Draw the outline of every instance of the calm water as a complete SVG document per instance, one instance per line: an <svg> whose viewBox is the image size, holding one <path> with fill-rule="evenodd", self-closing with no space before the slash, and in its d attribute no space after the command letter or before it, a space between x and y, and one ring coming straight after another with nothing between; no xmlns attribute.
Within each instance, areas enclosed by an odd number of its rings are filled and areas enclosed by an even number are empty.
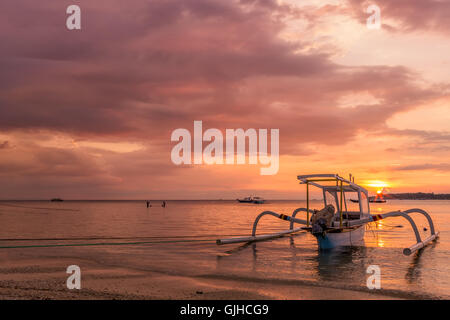
<svg viewBox="0 0 450 320"><path fill-rule="evenodd" d="M422 208L431 214L440 233L440 237L437 243L411 256L403 256L402 249L413 244L415 239L411 228L403 218L391 218L368 226L365 238L365 247L344 248L323 252L318 251L316 241L311 235L304 233L279 239L243 246L238 244L222 246L214 244L217 238L250 234L253 221L257 214L264 210L271 210L290 215L295 208L306 206L303 201L272 201L263 205L241 204L230 201L169 201L166 208L162 208L159 201L152 201L153 207L147 209L143 201L68 201L57 203L35 201L19 202L0 202L0 246L16 245L86 243L149 242L153 243L113 246L99 246L17 249L1 249L0 254L5 255L12 250L22 250L23 254L32 253L40 257L77 257L91 259L108 265L183 275L209 276L221 278L270 279L275 282L285 283L287 279L295 283L356 290L365 287L367 277L366 268L370 265L379 265L382 273L382 289L388 292L392 290L416 297L450 298L450 255L449 251L450 223L450 201L391 201L385 204L371 204L372 213L382 213L399 209ZM279 231L288 228L288 222L266 216L260 224L259 233ZM423 235L430 234L422 228L428 226L426 220L418 215L416 221ZM320 209L320 202L312 204Z"/></svg>

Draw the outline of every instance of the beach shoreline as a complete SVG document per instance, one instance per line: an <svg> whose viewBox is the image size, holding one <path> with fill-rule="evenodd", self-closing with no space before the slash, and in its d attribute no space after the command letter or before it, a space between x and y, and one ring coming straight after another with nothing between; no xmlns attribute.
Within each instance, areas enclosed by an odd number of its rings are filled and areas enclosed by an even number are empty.
<svg viewBox="0 0 450 320"><path fill-rule="evenodd" d="M117 267L108 267L84 260L80 266L82 273L80 290L67 288L66 281L70 275L66 273L67 266L73 264L73 259L64 258L60 259L48 259L16 260L0 267L0 299L15 300L27 299L38 300L46 299L67 300L148 300L254 300L325 300L329 299L352 300L366 299L370 300L403 299L398 296L381 294L377 292L368 292L334 288L327 288L295 283L291 284L287 281L276 283L269 279L248 279L231 275L227 276L211 274L196 276L173 275L151 271Z"/></svg>

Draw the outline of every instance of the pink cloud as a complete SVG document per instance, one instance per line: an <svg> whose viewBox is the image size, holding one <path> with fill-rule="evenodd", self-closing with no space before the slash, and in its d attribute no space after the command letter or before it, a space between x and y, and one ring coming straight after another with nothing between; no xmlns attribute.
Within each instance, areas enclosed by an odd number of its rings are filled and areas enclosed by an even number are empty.
<svg viewBox="0 0 450 320"><path fill-rule="evenodd" d="M382 16L396 21L396 25L392 25L383 20L383 27L391 31L399 32L422 31L435 31L446 34L450 29L450 23L448 17L450 14L450 2L439 0L378 0L374 2L366 0L347 0L353 9L353 12L362 23L366 24L367 15L364 10L371 4L375 4L380 7Z"/></svg>

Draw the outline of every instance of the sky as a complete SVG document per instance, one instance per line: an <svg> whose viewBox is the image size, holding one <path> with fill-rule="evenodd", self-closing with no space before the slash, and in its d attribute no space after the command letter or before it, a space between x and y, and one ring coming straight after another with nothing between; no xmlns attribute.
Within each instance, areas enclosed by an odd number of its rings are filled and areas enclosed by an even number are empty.
<svg viewBox="0 0 450 320"><path fill-rule="evenodd" d="M346 178L350 172L374 194L381 184L390 192L423 192L450 193L450 2L435 0L161 0L63 0L2 0L0 4L0 199L168 199L231 199L255 194L271 199L298 199L304 197L304 188L295 180L298 174L337 173ZM170 154L176 143L170 140L173 130L184 128L193 133L195 120L202 121L203 129L216 128L225 134L226 129L279 129L279 169L276 175L260 175L260 164L196 164L174 165ZM68 30L66 8L74 3L81 8L81 30ZM381 29L368 29L366 22L370 15L365 9L375 3L381 10Z"/></svg>

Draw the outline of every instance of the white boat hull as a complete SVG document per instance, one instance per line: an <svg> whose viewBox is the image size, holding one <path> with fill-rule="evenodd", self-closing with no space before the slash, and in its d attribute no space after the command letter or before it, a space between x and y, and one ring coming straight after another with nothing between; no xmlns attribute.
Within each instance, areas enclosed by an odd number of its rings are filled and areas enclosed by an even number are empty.
<svg viewBox="0 0 450 320"><path fill-rule="evenodd" d="M331 232L327 232L323 235L315 235L320 249L329 249L342 246L352 246L359 245L363 244L364 240L365 230L365 226L363 225L352 230L347 230L345 229L341 232L337 232L333 233Z"/></svg>

